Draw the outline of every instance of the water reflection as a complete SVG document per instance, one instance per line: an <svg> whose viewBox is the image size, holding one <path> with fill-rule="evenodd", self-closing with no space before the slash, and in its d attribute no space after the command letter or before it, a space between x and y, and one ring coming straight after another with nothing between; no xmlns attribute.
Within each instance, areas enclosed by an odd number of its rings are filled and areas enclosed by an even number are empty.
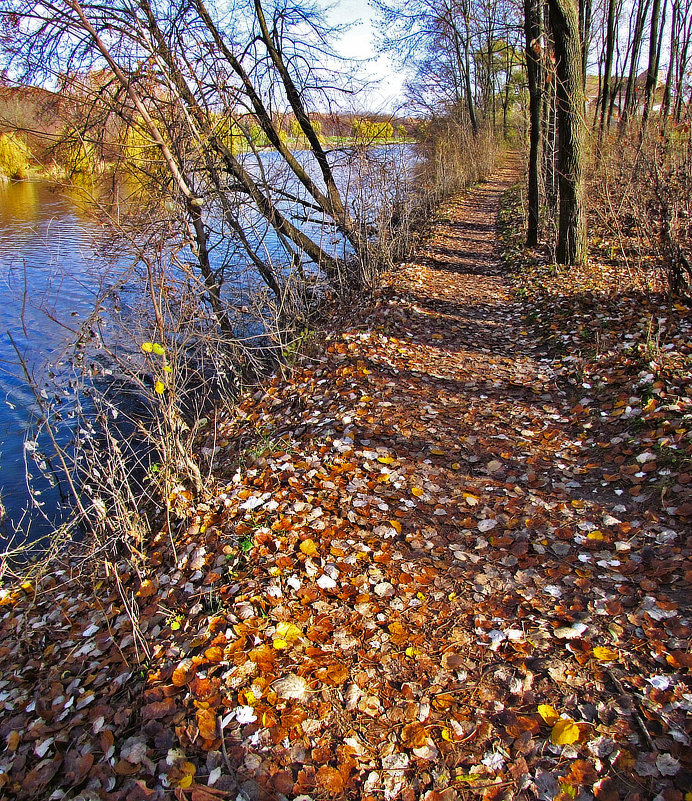
<svg viewBox="0 0 692 801"><path fill-rule="evenodd" d="M102 278L95 264L87 220L72 199L41 183L19 182L0 185L0 491L7 514L6 529L11 530L19 526L26 531L29 522L24 512L29 503L26 481L24 438L32 416L36 410L36 400L25 379L25 368L40 384L48 362L57 363L81 321L91 312ZM48 507L55 507L59 500L56 492L40 475L33 460L29 458L28 469L36 478L37 499ZM32 538L47 531L50 525L40 519L33 519L29 533Z"/></svg>

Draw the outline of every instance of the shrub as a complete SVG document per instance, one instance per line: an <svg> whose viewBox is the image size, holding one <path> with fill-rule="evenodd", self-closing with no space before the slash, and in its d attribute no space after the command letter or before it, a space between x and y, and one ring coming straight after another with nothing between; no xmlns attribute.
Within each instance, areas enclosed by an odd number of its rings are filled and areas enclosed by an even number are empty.
<svg viewBox="0 0 692 801"><path fill-rule="evenodd" d="M26 144L15 133L4 133L0 135L0 177L12 179L24 179L28 176L31 154Z"/></svg>

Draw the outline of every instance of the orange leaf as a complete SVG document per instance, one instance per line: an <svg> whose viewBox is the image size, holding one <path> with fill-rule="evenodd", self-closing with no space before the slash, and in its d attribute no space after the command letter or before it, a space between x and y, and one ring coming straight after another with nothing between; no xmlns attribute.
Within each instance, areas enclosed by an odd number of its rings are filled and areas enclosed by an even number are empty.
<svg viewBox="0 0 692 801"><path fill-rule="evenodd" d="M344 781L342 775L337 769L330 766L324 765L317 771L316 778L316 786L330 795L337 796L342 795L344 790Z"/></svg>
<svg viewBox="0 0 692 801"><path fill-rule="evenodd" d="M203 739L208 740L212 740L216 738L217 734L217 723L216 716L213 710L209 709L199 709L197 712L197 724L199 732Z"/></svg>
<svg viewBox="0 0 692 801"><path fill-rule="evenodd" d="M172 682L174 686L181 687L188 683L194 678L196 671L196 667L190 659L185 659L179 663L177 667L174 670L172 676Z"/></svg>
<svg viewBox="0 0 692 801"><path fill-rule="evenodd" d="M205 658L211 662L216 663L221 663L224 659L224 649L218 646L213 646L205 650Z"/></svg>
<svg viewBox="0 0 692 801"><path fill-rule="evenodd" d="M343 684L349 676L349 671L347 667L339 663L338 663L319 669L314 673L319 680L331 685L335 686Z"/></svg>

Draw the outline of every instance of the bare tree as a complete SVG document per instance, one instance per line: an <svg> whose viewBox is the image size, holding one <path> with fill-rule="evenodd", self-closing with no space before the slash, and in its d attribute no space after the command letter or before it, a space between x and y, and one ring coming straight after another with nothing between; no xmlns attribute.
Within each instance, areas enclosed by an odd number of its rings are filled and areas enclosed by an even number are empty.
<svg viewBox="0 0 692 801"><path fill-rule="evenodd" d="M202 0L135 0L116 0L106 6L93 0L9 0L3 17L14 33L3 40L7 68L29 81L54 82L62 75L63 86L80 86L81 138L94 143L103 157L119 152L140 175L145 175L168 205L181 214L181 231L187 231L204 291L222 329L231 331L221 294L221 280L230 267L228 259L219 261L221 249L231 243L245 254L284 310L300 284L286 265L324 273L335 286L358 285L362 278L357 269L345 270L345 249L330 246L322 225L331 226L335 238L356 255L367 248L372 234L342 194L336 173L336 157L323 147L309 110L321 91L325 103L332 102L338 89L336 74L318 69L318 60L329 55L329 32L318 13L304 4L294 6L279 0L266 11L259 0L240 0L233 9L215 11ZM300 126L307 148L295 155L282 136L281 119L290 112ZM269 169L257 148L257 131L278 156ZM132 138L141 143L147 159L133 157ZM104 141L108 131L117 131L116 140Z"/></svg>

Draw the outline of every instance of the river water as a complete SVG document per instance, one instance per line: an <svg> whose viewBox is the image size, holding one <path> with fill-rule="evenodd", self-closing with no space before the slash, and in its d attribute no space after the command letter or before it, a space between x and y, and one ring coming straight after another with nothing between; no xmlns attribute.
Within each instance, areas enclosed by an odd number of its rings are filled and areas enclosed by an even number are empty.
<svg viewBox="0 0 692 801"><path fill-rule="evenodd" d="M51 380L51 399L56 391L64 394L65 415L76 398L67 381L70 369L65 360L77 329L88 319L104 289L132 266L132 259L125 253L107 262L94 251L102 233L94 219L80 208L79 195L38 182L0 183L0 496L5 511L0 528L0 555L11 539L33 541L50 532L65 513L58 485L51 478L51 462L34 450L33 433L41 399L40 394L47 380ZM260 284L257 276L247 275L242 282L234 275L234 292L249 293ZM345 187L352 179L351 166L340 175ZM314 223L303 222L305 229L314 236ZM62 430L63 446L70 431L69 425ZM263 234L272 250L272 231ZM338 251L341 244L332 236L333 247ZM265 155L269 165L273 161L272 154Z"/></svg>
<svg viewBox="0 0 692 801"><path fill-rule="evenodd" d="M93 255L93 223L80 211L76 198L38 182L0 183L0 496L4 505L3 538L17 531L33 540L53 527L38 511L42 507L54 521L61 496L37 467L31 447L24 446L39 408L30 384L40 391L49 369L59 369L65 350L79 325L92 311L108 267ZM27 483L28 475L35 494L35 503L31 504ZM27 382L25 368L33 381Z"/></svg>

